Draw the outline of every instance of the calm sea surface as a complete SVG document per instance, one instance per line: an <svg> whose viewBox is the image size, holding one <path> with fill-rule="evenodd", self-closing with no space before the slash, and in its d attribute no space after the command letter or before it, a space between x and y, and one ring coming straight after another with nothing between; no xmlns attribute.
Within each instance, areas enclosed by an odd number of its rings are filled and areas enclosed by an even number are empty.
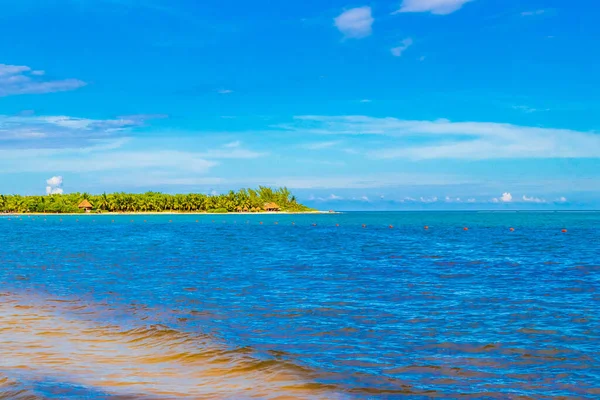
<svg viewBox="0 0 600 400"><path fill-rule="evenodd" d="M410 213L406 212L309 215L180 215L0 217L0 398L17 399L111 398L290 399L481 398L600 398L600 213Z"/></svg>

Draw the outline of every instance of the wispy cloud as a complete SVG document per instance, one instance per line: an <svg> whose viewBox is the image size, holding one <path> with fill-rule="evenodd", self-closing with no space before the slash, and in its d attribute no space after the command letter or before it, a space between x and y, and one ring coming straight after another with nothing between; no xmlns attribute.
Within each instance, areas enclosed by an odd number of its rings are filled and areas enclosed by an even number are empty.
<svg viewBox="0 0 600 400"><path fill-rule="evenodd" d="M391 49L391 52L393 56L397 57L401 57L404 51L408 49L413 43L413 40L410 38L406 38L408 39L404 39L400 45Z"/></svg>
<svg viewBox="0 0 600 400"><path fill-rule="evenodd" d="M398 13L415 12L431 12L432 14L443 15L452 13L460 9L465 4L474 0L404 0Z"/></svg>
<svg viewBox="0 0 600 400"><path fill-rule="evenodd" d="M325 202L338 201L343 200L344 198L340 196L334 194L329 195L331 196L323 197L313 195L309 196L308 200L311 201Z"/></svg>
<svg viewBox="0 0 600 400"><path fill-rule="evenodd" d="M122 120L126 120L135 121L140 123L144 123L144 122L149 120L164 119L169 118L169 115L165 114L135 114L131 115L119 116L118 119Z"/></svg>
<svg viewBox="0 0 600 400"><path fill-rule="evenodd" d="M239 141L233 141L235 142L231 142L224 145L223 147L228 148L239 148L241 146L241 142Z"/></svg>
<svg viewBox="0 0 600 400"><path fill-rule="evenodd" d="M537 9L539 10L521 12L521 16L530 16L541 15L545 13L547 11L543 9Z"/></svg>
<svg viewBox="0 0 600 400"><path fill-rule="evenodd" d="M45 71L33 70L27 66L23 66L0 64L0 97L24 94L38 94L67 91L76 89L86 85L83 81L76 79L53 80L44 78Z"/></svg>
<svg viewBox="0 0 600 400"><path fill-rule="evenodd" d="M0 150L0 171L4 173L17 171L22 172L30 172L59 171L63 173L78 173L108 171L120 171L124 174L128 174L134 171L144 171L148 173L150 169L165 169L188 173L205 173L218 163L204 159L202 154L198 153L170 150L131 151L118 150L85 153L81 152L59 153L48 153L41 155L24 151L14 152Z"/></svg>
<svg viewBox="0 0 600 400"><path fill-rule="evenodd" d="M108 120L100 120L62 116L0 116L0 173L27 172L90 173L104 171L116 171L123 176L130 175L134 176L145 173L153 176L168 173L164 180L175 179L191 179L197 174L204 174L225 159L254 159L267 154L242 148L241 142L230 142L221 147L197 151L181 150L176 143L164 146L165 141L158 138L144 138L134 134L134 129L142 126L146 119L161 117L160 115L136 115ZM51 184L50 193L56 193L60 187Z"/></svg>
<svg viewBox="0 0 600 400"><path fill-rule="evenodd" d="M371 157L384 159L401 158L417 160L430 159L473 159L530 158L600 158L600 134L592 131L587 132L563 129L532 127L501 123L485 122L453 122L443 119L433 121L403 120L392 118L379 118L364 116L301 116L295 118L295 124L281 125L282 128L308 134L339 135L356 135L360 136L381 135L396 139L396 144L392 143L379 150L373 150L368 153ZM415 136L428 140L414 141Z"/></svg>
<svg viewBox="0 0 600 400"><path fill-rule="evenodd" d="M345 38L352 38L357 39L366 37L371 35L372 31L372 25L374 21L372 14L371 7L367 6L354 8L344 12L334 19L334 23L338 30L343 34Z"/></svg>
<svg viewBox="0 0 600 400"><path fill-rule="evenodd" d="M369 99L363 99L359 101L361 102L359 103L370 103L373 101Z"/></svg>
<svg viewBox="0 0 600 400"><path fill-rule="evenodd" d="M12 116L0 115L0 149L5 148L80 148L97 145L98 140L116 139L130 136L133 128L142 126L147 119L158 117L154 115L140 115L103 120L62 116L44 116L24 115Z"/></svg>
<svg viewBox="0 0 600 400"><path fill-rule="evenodd" d="M445 202L448 203L462 203L462 201L460 197L454 197L446 196L445 198Z"/></svg>
<svg viewBox="0 0 600 400"><path fill-rule="evenodd" d="M544 199L539 198L535 197L529 197L525 195L522 196L522 200L523 202L534 203L546 203L548 202Z"/></svg>
<svg viewBox="0 0 600 400"><path fill-rule="evenodd" d="M438 201L438 198L435 196L431 197L420 197L419 200L420 202L428 204L429 203L434 203Z"/></svg>
<svg viewBox="0 0 600 400"><path fill-rule="evenodd" d="M234 93L234 91L229 89L221 89L217 91L220 94L225 95Z"/></svg>
<svg viewBox="0 0 600 400"><path fill-rule="evenodd" d="M254 151L247 149L242 148L242 141L234 141L224 144L221 148L209 149L203 152L198 153L198 156L208 159L252 159L262 157L268 154Z"/></svg>
<svg viewBox="0 0 600 400"><path fill-rule="evenodd" d="M327 141L325 142L317 142L304 144L302 147L306 149L313 150L320 150L330 148L337 145L341 143L341 141Z"/></svg>
<svg viewBox="0 0 600 400"><path fill-rule="evenodd" d="M253 159L265 156L268 153L263 153L241 148L226 148L224 149L214 149L199 153L197 154L200 156L207 159Z"/></svg>
<svg viewBox="0 0 600 400"><path fill-rule="evenodd" d="M551 110L547 108L545 109L539 109L527 106L521 105L517 105L519 106L514 106L512 107L513 109L521 111L525 113L532 113L544 111L549 111Z"/></svg>
<svg viewBox="0 0 600 400"><path fill-rule="evenodd" d="M447 174L405 173L380 173L378 174L361 174L325 176L270 176L266 177L262 176L256 176L245 181L244 184L249 184L271 186L285 186L294 189L325 189L329 190L338 189L369 189L391 187L443 186L450 185L473 184L474 181L458 176Z"/></svg>

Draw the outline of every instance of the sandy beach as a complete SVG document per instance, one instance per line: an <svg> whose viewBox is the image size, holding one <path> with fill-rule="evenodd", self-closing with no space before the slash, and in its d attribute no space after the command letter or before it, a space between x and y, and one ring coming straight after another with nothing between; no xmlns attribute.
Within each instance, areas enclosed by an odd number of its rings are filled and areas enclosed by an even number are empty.
<svg viewBox="0 0 600 400"><path fill-rule="evenodd" d="M0 216L103 216L126 215L283 215L328 214L338 214L341 212L331 211L306 211L302 212L261 212L257 213L247 212L213 213L203 212L114 212L92 213L6 213L0 214Z"/></svg>

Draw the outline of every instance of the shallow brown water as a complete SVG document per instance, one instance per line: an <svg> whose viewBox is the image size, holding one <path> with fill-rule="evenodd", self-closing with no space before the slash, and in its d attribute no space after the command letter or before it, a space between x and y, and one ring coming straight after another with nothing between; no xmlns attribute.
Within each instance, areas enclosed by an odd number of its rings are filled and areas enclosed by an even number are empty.
<svg viewBox="0 0 600 400"><path fill-rule="evenodd" d="M4 294L0 303L0 349L2 354L1 369L29 380L54 380L98 389L108 394L152 398L251 398L284 399L329 399L337 397L328 387L312 382L310 371L284 361L262 361L253 357L250 350L240 349L232 350L218 344L208 337L183 333L158 325L124 331L116 326L95 324L77 319L65 317L56 306L36 304L13 295ZM0 375L0 398L38 398L27 390L27 385Z"/></svg>

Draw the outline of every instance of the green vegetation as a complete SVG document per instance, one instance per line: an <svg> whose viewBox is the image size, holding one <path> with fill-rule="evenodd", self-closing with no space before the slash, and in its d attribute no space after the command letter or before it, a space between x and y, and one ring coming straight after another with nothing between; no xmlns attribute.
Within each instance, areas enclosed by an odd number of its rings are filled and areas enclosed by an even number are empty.
<svg viewBox="0 0 600 400"><path fill-rule="evenodd" d="M266 203L275 203L282 211L295 212L315 211L299 203L287 188L274 189L260 186L258 190L248 189L243 189L237 192L231 191L227 194L216 195L192 194L179 194L173 195L151 192L140 194L116 193L112 194L92 195L85 193L78 193L40 196L0 195L0 212L35 213L73 213L84 212L77 207L84 199L89 201L93 207L93 212L211 212L262 212Z"/></svg>

